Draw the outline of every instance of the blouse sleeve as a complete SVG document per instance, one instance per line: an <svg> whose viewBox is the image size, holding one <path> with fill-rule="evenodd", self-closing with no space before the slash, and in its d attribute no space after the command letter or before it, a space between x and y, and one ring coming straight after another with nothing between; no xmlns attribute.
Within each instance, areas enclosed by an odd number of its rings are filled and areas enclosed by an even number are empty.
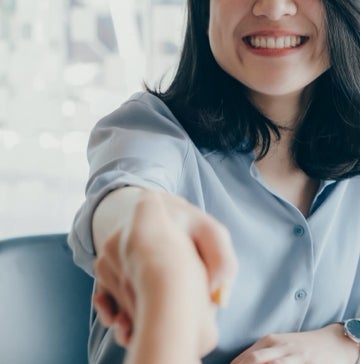
<svg viewBox="0 0 360 364"><path fill-rule="evenodd" d="M153 95L144 93L136 95L111 114L99 121L91 133L88 146L88 157L90 169L88 182L86 188L86 199L76 215L67 241L72 248L75 262L91 275L93 275L93 262L95 255L92 234L92 217L97 206L108 193L116 189L129 185L152 189L164 190L176 194L178 182L181 177L184 161L187 155L189 146L189 138L179 123L164 104Z"/></svg>

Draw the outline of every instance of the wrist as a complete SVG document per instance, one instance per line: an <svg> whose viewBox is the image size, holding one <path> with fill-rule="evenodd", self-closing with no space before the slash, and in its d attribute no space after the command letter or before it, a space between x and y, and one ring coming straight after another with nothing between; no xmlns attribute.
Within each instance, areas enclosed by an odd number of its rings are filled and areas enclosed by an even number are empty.
<svg viewBox="0 0 360 364"><path fill-rule="evenodd" d="M338 342L341 346L343 350L343 354L346 359L344 362L351 364L360 364L360 348L358 344L350 339L345 333L344 327L343 323L339 322L334 324L329 325L328 327L336 336Z"/></svg>
<svg viewBox="0 0 360 364"><path fill-rule="evenodd" d="M188 320L177 320L175 309L171 313L166 306L159 305L156 310L152 311L148 309L144 312L138 315L135 324L135 330L128 349L126 364L141 364L146 362L148 364L167 364L200 363L200 359L198 355L195 338L193 334L194 330L189 329L185 323ZM161 311L162 308L166 310Z"/></svg>
<svg viewBox="0 0 360 364"><path fill-rule="evenodd" d="M137 299L137 312L134 324L134 334L128 349L129 354L127 364L147 363L148 364L167 364L200 363L199 348L199 329L198 314L196 306L188 292L187 286L182 284L178 285L170 280L159 277L159 279L149 280L139 292ZM153 279L155 274L150 274Z"/></svg>
<svg viewBox="0 0 360 364"><path fill-rule="evenodd" d="M143 189L135 187L124 187L115 190L106 195L100 202L94 212L92 222L92 232L94 243L94 247L97 253L99 254L105 244L115 235L119 236L120 231L127 225L130 223L134 209L141 195L144 191Z"/></svg>

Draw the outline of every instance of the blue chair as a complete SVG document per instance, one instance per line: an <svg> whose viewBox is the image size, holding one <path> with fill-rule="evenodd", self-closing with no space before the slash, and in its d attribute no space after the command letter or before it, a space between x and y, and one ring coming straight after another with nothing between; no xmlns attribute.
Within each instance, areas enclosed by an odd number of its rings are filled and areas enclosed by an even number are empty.
<svg viewBox="0 0 360 364"><path fill-rule="evenodd" d="M0 241L0 364L88 364L87 353L91 299L93 279L74 264L72 258L72 253L66 242L67 234L32 236L4 240Z"/></svg>

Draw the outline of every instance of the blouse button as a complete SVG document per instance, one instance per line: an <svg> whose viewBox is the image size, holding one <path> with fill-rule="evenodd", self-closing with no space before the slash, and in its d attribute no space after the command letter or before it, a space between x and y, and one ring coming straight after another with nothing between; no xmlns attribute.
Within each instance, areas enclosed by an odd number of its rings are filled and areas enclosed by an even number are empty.
<svg viewBox="0 0 360 364"><path fill-rule="evenodd" d="M295 300L304 300L306 298L307 294L307 292L303 289L299 289L301 290L296 291L295 296Z"/></svg>
<svg viewBox="0 0 360 364"><path fill-rule="evenodd" d="M304 227L301 225L295 225L293 229L293 232L295 236L300 237L304 235L305 231Z"/></svg>

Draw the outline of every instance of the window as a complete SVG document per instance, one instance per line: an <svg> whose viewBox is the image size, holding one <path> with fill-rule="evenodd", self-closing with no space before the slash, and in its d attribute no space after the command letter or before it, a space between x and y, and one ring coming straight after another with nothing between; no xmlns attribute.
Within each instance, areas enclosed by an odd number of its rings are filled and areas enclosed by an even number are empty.
<svg viewBox="0 0 360 364"><path fill-rule="evenodd" d="M84 199L84 191L88 170L86 158L86 148L89 132L99 118L115 109L134 92L140 90L144 80L152 85L158 82L166 71L165 83L170 78L178 57L184 18L184 1L164 0L108 0L1 0L0 8L0 238L31 234L69 231L74 215Z"/></svg>

